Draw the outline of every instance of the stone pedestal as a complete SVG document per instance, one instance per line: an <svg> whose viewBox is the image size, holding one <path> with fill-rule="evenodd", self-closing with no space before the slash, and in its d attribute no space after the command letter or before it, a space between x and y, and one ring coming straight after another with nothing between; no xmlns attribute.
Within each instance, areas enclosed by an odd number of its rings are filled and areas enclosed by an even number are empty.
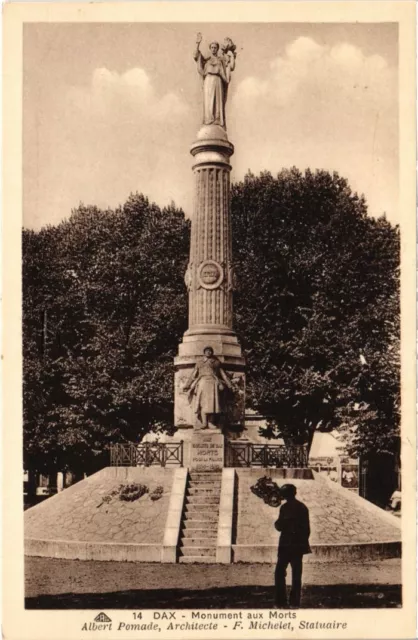
<svg viewBox="0 0 418 640"><path fill-rule="evenodd" d="M203 471L214 471L221 470L224 465L224 436L219 430L203 430L201 431L194 431L192 436L191 443L190 461L189 465L192 470Z"/></svg>
<svg viewBox="0 0 418 640"><path fill-rule="evenodd" d="M195 199L191 230L190 259L184 280L189 292L189 328L185 333L175 361L175 427L193 427L194 417L186 395L181 388L189 377L198 359L202 357L204 348L210 346L233 382L234 391L228 404L228 411L224 421L231 427L238 427L244 424L245 400L245 360L232 325L232 299L234 283L230 210L230 158L235 148L229 141L225 129L218 125L203 125L198 134L197 141L191 146L191 153L194 159Z"/></svg>

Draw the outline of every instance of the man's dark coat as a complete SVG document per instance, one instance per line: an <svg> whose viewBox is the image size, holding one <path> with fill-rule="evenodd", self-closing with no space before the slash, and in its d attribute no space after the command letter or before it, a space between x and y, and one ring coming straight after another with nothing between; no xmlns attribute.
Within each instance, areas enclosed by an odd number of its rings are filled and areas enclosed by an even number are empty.
<svg viewBox="0 0 418 640"><path fill-rule="evenodd" d="M287 501L280 507L279 517L275 524L276 529L281 532L279 543L279 553L284 552L288 555L301 555L311 553L309 542L310 531L309 514L308 508L301 502L295 498Z"/></svg>

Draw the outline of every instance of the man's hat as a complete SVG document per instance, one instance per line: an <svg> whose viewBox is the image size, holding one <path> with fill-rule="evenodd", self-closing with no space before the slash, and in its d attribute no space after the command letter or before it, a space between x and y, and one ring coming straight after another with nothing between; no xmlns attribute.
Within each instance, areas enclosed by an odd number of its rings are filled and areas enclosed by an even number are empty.
<svg viewBox="0 0 418 640"><path fill-rule="evenodd" d="M297 491L296 486L292 484L285 484L280 487L280 492L284 498L293 497L296 495Z"/></svg>

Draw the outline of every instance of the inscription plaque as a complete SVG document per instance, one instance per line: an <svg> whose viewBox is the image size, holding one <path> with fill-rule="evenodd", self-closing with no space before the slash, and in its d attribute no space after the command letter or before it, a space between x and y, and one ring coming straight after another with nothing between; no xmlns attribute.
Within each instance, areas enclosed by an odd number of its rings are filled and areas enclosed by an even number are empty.
<svg viewBox="0 0 418 640"><path fill-rule="evenodd" d="M220 432L211 433L207 430L202 431L194 431L191 443L191 453L190 468L203 471L212 471L222 469L224 465L224 435Z"/></svg>

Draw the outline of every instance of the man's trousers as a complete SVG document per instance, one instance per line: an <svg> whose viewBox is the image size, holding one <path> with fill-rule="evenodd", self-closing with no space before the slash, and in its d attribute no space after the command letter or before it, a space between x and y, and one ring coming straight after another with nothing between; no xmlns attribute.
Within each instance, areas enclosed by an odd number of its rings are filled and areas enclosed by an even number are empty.
<svg viewBox="0 0 418 640"><path fill-rule="evenodd" d="M289 602L290 606L299 607L300 603L301 592L302 572L303 554L293 552L286 550L279 550L277 563L275 573L275 604L279 607L287 607L286 582L286 573L288 565L291 564L292 574L292 584Z"/></svg>

